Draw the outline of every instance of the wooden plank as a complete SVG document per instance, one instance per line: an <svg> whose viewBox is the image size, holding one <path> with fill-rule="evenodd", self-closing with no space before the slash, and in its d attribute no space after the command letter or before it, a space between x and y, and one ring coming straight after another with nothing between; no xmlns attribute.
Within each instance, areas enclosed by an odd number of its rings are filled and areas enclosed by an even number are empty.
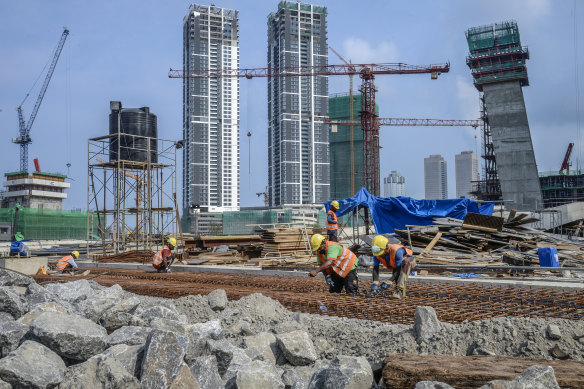
<svg viewBox="0 0 584 389"><path fill-rule="evenodd" d="M442 355L391 354L384 359L383 379L387 388L413 388L419 381L437 381L446 383L458 389L477 388L493 380L513 380L529 367L535 365L552 366L557 380L560 387L584 388L584 361L567 361L519 358L496 356L464 356Z"/></svg>
<svg viewBox="0 0 584 389"><path fill-rule="evenodd" d="M423 256L429 252L439 240L441 238L442 234L442 232L438 232L434 238L432 240L424 249L420 254L420 256Z"/></svg>

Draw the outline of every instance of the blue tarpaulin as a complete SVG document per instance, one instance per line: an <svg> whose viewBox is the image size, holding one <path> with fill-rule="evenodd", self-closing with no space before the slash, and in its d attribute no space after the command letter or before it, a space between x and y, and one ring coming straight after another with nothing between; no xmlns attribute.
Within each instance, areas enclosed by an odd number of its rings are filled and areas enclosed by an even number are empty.
<svg viewBox="0 0 584 389"><path fill-rule="evenodd" d="M463 220L468 212L479 213L487 215L492 215L494 204L488 203L480 207L475 201L467 198L436 200L418 200L408 197L392 197L384 198L371 195L364 187L355 196L339 201L340 206L337 216L341 216L350 212L359 205L368 207L371 213L376 232L380 234L393 233L395 229L405 229L407 225L431 225L434 218L447 217ZM330 206L330 200L324 204L328 212Z"/></svg>

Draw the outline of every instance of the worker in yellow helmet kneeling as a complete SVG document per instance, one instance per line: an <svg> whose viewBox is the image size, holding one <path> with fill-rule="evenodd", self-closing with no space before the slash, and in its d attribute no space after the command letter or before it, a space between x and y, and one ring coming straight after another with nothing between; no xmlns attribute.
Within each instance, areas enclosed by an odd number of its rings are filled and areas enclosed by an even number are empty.
<svg viewBox="0 0 584 389"><path fill-rule="evenodd" d="M323 235L316 234L311 237L310 243L312 251L317 254L317 261L320 266L309 273L309 277L316 277L320 271L325 275L326 282L329 286L329 293L340 293L344 287L347 294L352 294L354 295L358 293L358 278L356 270L358 265L358 259L356 255L341 244L336 242L327 241Z"/></svg>
<svg viewBox="0 0 584 389"><path fill-rule="evenodd" d="M79 256L79 252L77 251L72 251L71 255L67 255L67 256L61 258L58 262L56 266L57 270L58 273L61 274L65 271L72 271L73 269L77 269L78 267L77 263L75 261Z"/></svg>
<svg viewBox="0 0 584 389"><path fill-rule="evenodd" d="M406 285L409 273L415 266L416 262L411 249L399 244L390 244L388 238L382 235L376 235L371 243L372 249L372 253L374 257L373 278L373 283L368 296L375 296L391 286L385 282L379 283L379 267L381 263L387 268L393 272L391 280L396 282L396 288L392 298L399 299L406 296Z"/></svg>
<svg viewBox="0 0 584 389"><path fill-rule="evenodd" d="M170 266L174 261L174 257L172 251L176 246L176 239L172 237L167 239L167 245L160 250L154 255L152 265L158 272L162 272L171 273Z"/></svg>

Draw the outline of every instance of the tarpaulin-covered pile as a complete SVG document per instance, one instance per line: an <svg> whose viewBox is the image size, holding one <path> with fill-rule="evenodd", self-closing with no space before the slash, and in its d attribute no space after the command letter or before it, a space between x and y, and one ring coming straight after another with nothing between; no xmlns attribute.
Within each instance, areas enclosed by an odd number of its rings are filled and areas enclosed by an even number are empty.
<svg viewBox="0 0 584 389"><path fill-rule="evenodd" d="M376 232L380 234L393 233L395 229L405 229L407 225L431 225L434 218L449 217L463 220L468 212L479 213L487 215L492 215L494 204L488 203L479 207L475 201L466 198L437 200L418 200L408 197L378 197L372 195L363 187L355 196L343 200L339 200L340 208L337 212L337 217L347 214L360 205L368 207L371 213ZM330 201L325 203L326 210L330 209Z"/></svg>

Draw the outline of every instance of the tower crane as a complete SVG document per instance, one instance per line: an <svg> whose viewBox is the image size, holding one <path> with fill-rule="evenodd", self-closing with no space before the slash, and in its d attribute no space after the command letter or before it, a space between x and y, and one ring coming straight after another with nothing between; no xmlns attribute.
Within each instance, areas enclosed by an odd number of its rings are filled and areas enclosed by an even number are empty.
<svg viewBox="0 0 584 389"><path fill-rule="evenodd" d="M55 68L66 39L70 31L65 27L57 47L53 56L52 61L30 116L27 122L25 120L22 106L28 97L28 92L21 104L17 107L19 130L19 136L12 139L12 142L20 145L20 171L28 171L28 147L32 140L30 136L30 131L33 124Z"/></svg>
<svg viewBox="0 0 584 389"><path fill-rule="evenodd" d="M313 76L353 75L358 74L362 80L362 84L360 88L361 98L360 122L364 135L364 187L372 194L379 196L380 188L379 179L380 175L379 154L379 124L375 110L375 89L374 80L376 75L430 74L432 79L436 79L442 73L447 73L450 67L449 63L425 66L418 66L401 63L382 63L378 64L354 64L332 65L306 65L291 67L254 68L245 69L239 68L182 70L170 69L168 78L207 78L240 77L250 79L257 77Z"/></svg>
<svg viewBox="0 0 584 389"><path fill-rule="evenodd" d="M558 174L564 174L565 170L567 172L565 174L569 174L569 170L571 165L570 160L571 155L574 144L575 143L569 143L568 147L566 151L565 156Z"/></svg>

